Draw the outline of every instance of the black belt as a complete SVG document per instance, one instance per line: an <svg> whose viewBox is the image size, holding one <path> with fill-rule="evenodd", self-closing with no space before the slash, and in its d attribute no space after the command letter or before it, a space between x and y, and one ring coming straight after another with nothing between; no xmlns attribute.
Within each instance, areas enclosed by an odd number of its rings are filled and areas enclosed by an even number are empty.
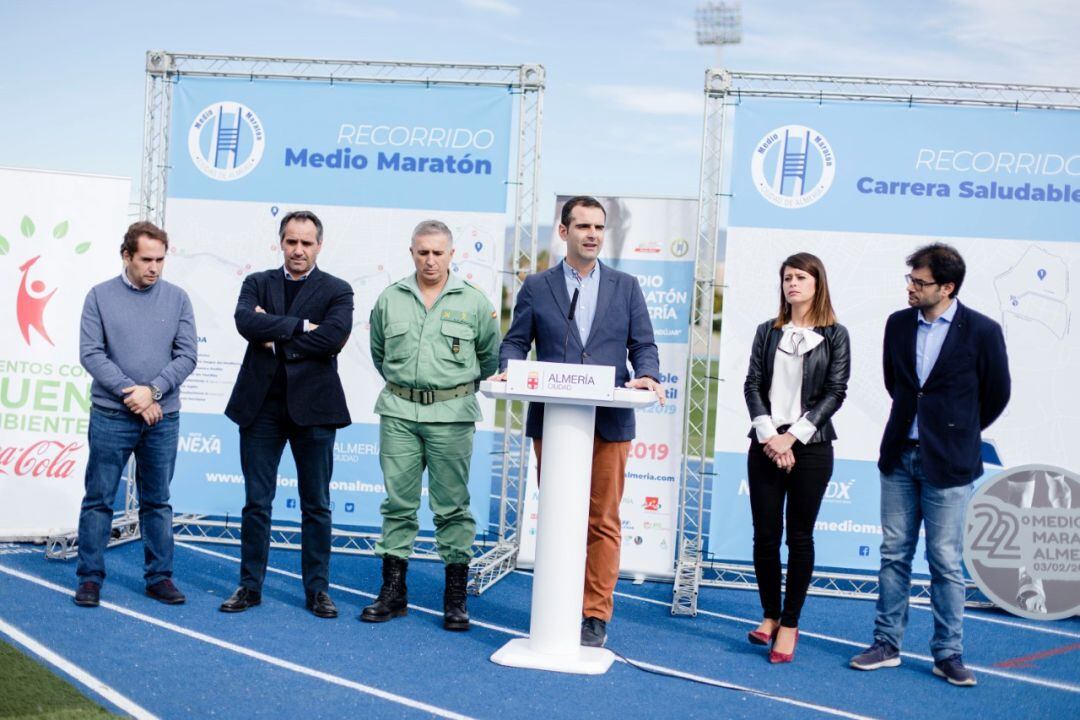
<svg viewBox="0 0 1080 720"><path fill-rule="evenodd" d="M428 405L438 402L465 397L474 394L476 390L475 383L471 382L447 389L417 389L399 385L388 381L387 388L394 395L403 399L423 405Z"/></svg>

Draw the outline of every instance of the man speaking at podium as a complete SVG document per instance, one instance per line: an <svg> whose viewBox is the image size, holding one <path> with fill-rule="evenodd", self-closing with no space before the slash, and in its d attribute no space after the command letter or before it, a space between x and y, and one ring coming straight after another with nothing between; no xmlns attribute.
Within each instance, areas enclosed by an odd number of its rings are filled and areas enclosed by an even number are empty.
<svg viewBox="0 0 1080 720"><path fill-rule="evenodd" d="M500 345L500 374L491 379L504 380L507 361L526 358L535 340L537 360L615 366L617 385L654 391L663 405L664 395L659 380L659 360L648 310L636 277L613 269L597 261L604 239L606 211L594 197L577 196L564 203L558 233L566 243L566 258L555 267L527 278L519 292L510 329ZM621 537L619 511L625 480L625 467L635 431L634 410L597 407L594 439L581 641L584 646L603 647L613 608L613 593L619 572ZM543 403L529 405L526 433L533 440L539 469L542 445ZM627 359L634 368L634 380L629 377Z"/></svg>

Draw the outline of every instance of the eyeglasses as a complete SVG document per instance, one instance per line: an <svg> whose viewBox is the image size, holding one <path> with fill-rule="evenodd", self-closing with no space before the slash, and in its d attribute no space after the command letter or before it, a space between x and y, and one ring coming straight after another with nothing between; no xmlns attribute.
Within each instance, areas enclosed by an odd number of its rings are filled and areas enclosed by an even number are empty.
<svg viewBox="0 0 1080 720"><path fill-rule="evenodd" d="M926 287L941 284L935 281L925 281L914 277L910 274L906 274L905 277L906 282L912 285L919 290L925 289Z"/></svg>

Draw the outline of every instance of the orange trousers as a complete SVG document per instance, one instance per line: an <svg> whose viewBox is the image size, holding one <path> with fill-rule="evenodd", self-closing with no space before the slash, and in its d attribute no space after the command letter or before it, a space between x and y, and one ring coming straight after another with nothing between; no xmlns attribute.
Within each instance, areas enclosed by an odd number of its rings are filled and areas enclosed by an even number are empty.
<svg viewBox="0 0 1080 720"><path fill-rule="evenodd" d="M631 441L609 442L596 435L594 439L584 591L582 617L595 617L609 622L613 612L613 594L619 573L621 542L621 523L619 512L625 484L625 472ZM543 478L540 472L542 445L541 439L533 439L533 445L537 460L538 478Z"/></svg>

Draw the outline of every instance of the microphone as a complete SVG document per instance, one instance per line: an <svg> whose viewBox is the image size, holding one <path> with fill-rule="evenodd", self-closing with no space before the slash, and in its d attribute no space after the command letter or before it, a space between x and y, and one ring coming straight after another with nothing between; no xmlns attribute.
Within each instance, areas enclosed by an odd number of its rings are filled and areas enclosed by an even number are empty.
<svg viewBox="0 0 1080 720"><path fill-rule="evenodd" d="M567 318L567 327L564 339L563 362L566 363L566 357L568 341L576 311L576 307L580 292L579 288L575 288L572 298Z"/></svg>

